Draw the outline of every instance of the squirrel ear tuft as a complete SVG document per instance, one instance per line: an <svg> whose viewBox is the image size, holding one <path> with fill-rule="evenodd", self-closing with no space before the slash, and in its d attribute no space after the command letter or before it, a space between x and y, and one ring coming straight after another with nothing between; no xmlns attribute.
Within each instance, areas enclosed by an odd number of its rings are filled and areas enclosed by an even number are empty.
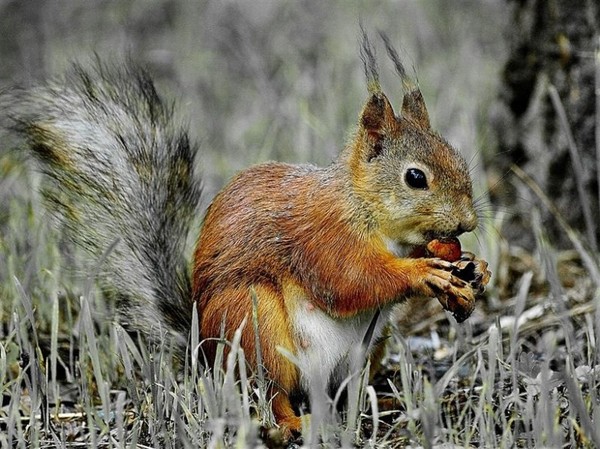
<svg viewBox="0 0 600 449"><path fill-rule="evenodd" d="M384 42L389 57L392 61L397 72L401 79L403 87L404 95L401 113L404 116L411 117L422 129L430 129L430 124L428 112L421 92L408 75L404 66L397 52L393 46L388 36L384 33L380 32L380 36Z"/></svg>
<svg viewBox="0 0 600 449"><path fill-rule="evenodd" d="M404 95L402 106L402 115L412 118L422 129L430 129L430 124L429 115L421 92L418 88L414 87L411 90L407 91Z"/></svg>
<svg viewBox="0 0 600 449"><path fill-rule="evenodd" d="M364 107L360 117L360 127L364 132L367 139L368 148L366 158L369 161L378 156L382 149L382 141L385 136L394 126L396 122L395 114L389 101L383 93L377 92L372 95Z"/></svg>

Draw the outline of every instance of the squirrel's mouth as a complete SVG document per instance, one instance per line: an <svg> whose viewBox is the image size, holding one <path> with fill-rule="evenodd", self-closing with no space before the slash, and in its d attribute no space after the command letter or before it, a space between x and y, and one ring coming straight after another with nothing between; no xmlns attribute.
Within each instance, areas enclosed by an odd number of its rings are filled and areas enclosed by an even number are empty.
<svg viewBox="0 0 600 449"><path fill-rule="evenodd" d="M433 240L443 240L456 238L465 232L459 229L458 229L452 232L448 232L430 231L424 233L423 235L424 241L420 244L426 244Z"/></svg>
<svg viewBox="0 0 600 449"><path fill-rule="evenodd" d="M457 229L453 232L445 231L441 232L436 230L432 230L423 232L418 232L408 233L395 238L391 238L384 235L382 237L389 251L390 251L398 257L411 257L415 254L420 254L428 243L434 240L446 240L459 237L458 236L464 232Z"/></svg>

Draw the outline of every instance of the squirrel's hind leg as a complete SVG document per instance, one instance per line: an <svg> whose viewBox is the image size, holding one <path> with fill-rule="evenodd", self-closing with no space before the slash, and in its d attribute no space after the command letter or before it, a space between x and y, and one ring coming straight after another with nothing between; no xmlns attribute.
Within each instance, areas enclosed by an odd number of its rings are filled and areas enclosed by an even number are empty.
<svg viewBox="0 0 600 449"><path fill-rule="evenodd" d="M285 306L282 292L269 285L253 285L257 300L258 325L261 349L262 365L266 370L268 377L272 383L270 390L272 397L272 407L274 416L285 438L289 439L300 434L302 429L302 420L296 413L290 400L290 394L298 391L300 378L297 366L282 353L281 349L293 355L296 353L296 345L292 334L288 312Z"/></svg>
<svg viewBox="0 0 600 449"><path fill-rule="evenodd" d="M263 367L268 384L268 392L272 399L273 415L287 440L294 434L300 434L302 426L301 418L297 416L291 403L289 395L298 390L300 377L296 365L281 352L279 347L292 354L296 354L296 348L292 334L287 311L283 302L283 294L270 284L253 284L252 288L256 295L258 330L260 348L257 352L255 327L253 323L253 308L251 292L247 286L225 289L200 304L202 317L201 328L203 338L220 337L221 321L225 319L225 338L231 340L236 329L240 327L244 319L247 320L242 332L241 344L250 367L255 373L259 364ZM208 340L207 351L210 359L212 340Z"/></svg>

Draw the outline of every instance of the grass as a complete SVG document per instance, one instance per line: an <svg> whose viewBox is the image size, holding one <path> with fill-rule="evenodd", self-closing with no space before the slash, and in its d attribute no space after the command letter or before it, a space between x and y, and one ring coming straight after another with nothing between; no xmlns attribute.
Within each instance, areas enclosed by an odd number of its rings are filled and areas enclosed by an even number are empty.
<svg viewBox="0 0 600 449"><path fill-rule="evenodd" d="M266 159L325 164L338 152L354 123L366 94L358 53L358 16L370 27L384 29L415 68L436 129L464 152L472 167L478 194L485 196L487 179L480 161L483 152L493 153L494 140L487 124L487 112L494 99L502 52L502 3L465 1L372 2L369 6L339 0L324 6L316 2L264 2L256 9L234 1L225 5L162 1L143 5L132 1L108 2L83 11L76 2L65 2L61 10L44 5L32 19L43 39L12 28L3 46L3 86L45 73L62 73L69 59L88 59L90 54L130 53L149 64L163 91L178 99L193 134L202 142L206 202L236 170ZM482 231L463 243L489 261L494 275L486 297L468 322L458 325L432 304L419 316L399 317L390 340L390 354L372 382L361 364L348 380L348 397L326 398L316 384L312 393L312 422L304 432L306 446L341 447L600 447L600 312L599 255L586 251L588 241L570 230L574 251L556 251L546 239L542 223L536 225L536 250L531 254L511 245L499 232L506 211L487 208ZM278 443L268 402L263 374L246 371L243 352L234 338L226 362L203 368L198 353L175 363L169 346L148 348L110 319L112 306L95 287L96 266L87 264L48 219L38 197L39 175L5 137L0 160L0 447L251 447ZM398 105L400 88L381 56L384 88ZM335 412L334 401L346 403L345 413ZM552 198L543 198L551 208Z"/></svg>

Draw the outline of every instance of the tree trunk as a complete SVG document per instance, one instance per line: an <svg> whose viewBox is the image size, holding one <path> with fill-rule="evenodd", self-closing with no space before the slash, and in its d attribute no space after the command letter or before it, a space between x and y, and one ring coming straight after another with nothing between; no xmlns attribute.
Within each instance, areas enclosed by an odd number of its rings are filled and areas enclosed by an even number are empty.
<svg viewBox="0 0 600 449"><path fill-rule="evenodd" d="M552 201L568 224L578 230L589 247L596 251L596 242L600 237L600 221L598 185L598 173L600 138L597 127L600 122L596 106L600 103L597 91L600 61L596 58L600 36L600 6L596 0L508 0L513 6L513 25L507 31L511 53L504 69L500 106L496 124L499 147L498 160L491 164L507 173L513 164L523 169L541 188ZM500 181L499 186L508 185L507 189L494 191L495 199L501 203L516 207L515 214L508 219L505 231L512 240L528 248L534 245L531 229L531 212L533 204L541 204L538 196L511 174L512 182ZM561 247L569 246L567 235L546 207L540 206L544 227L554 245Z"/></svg>

